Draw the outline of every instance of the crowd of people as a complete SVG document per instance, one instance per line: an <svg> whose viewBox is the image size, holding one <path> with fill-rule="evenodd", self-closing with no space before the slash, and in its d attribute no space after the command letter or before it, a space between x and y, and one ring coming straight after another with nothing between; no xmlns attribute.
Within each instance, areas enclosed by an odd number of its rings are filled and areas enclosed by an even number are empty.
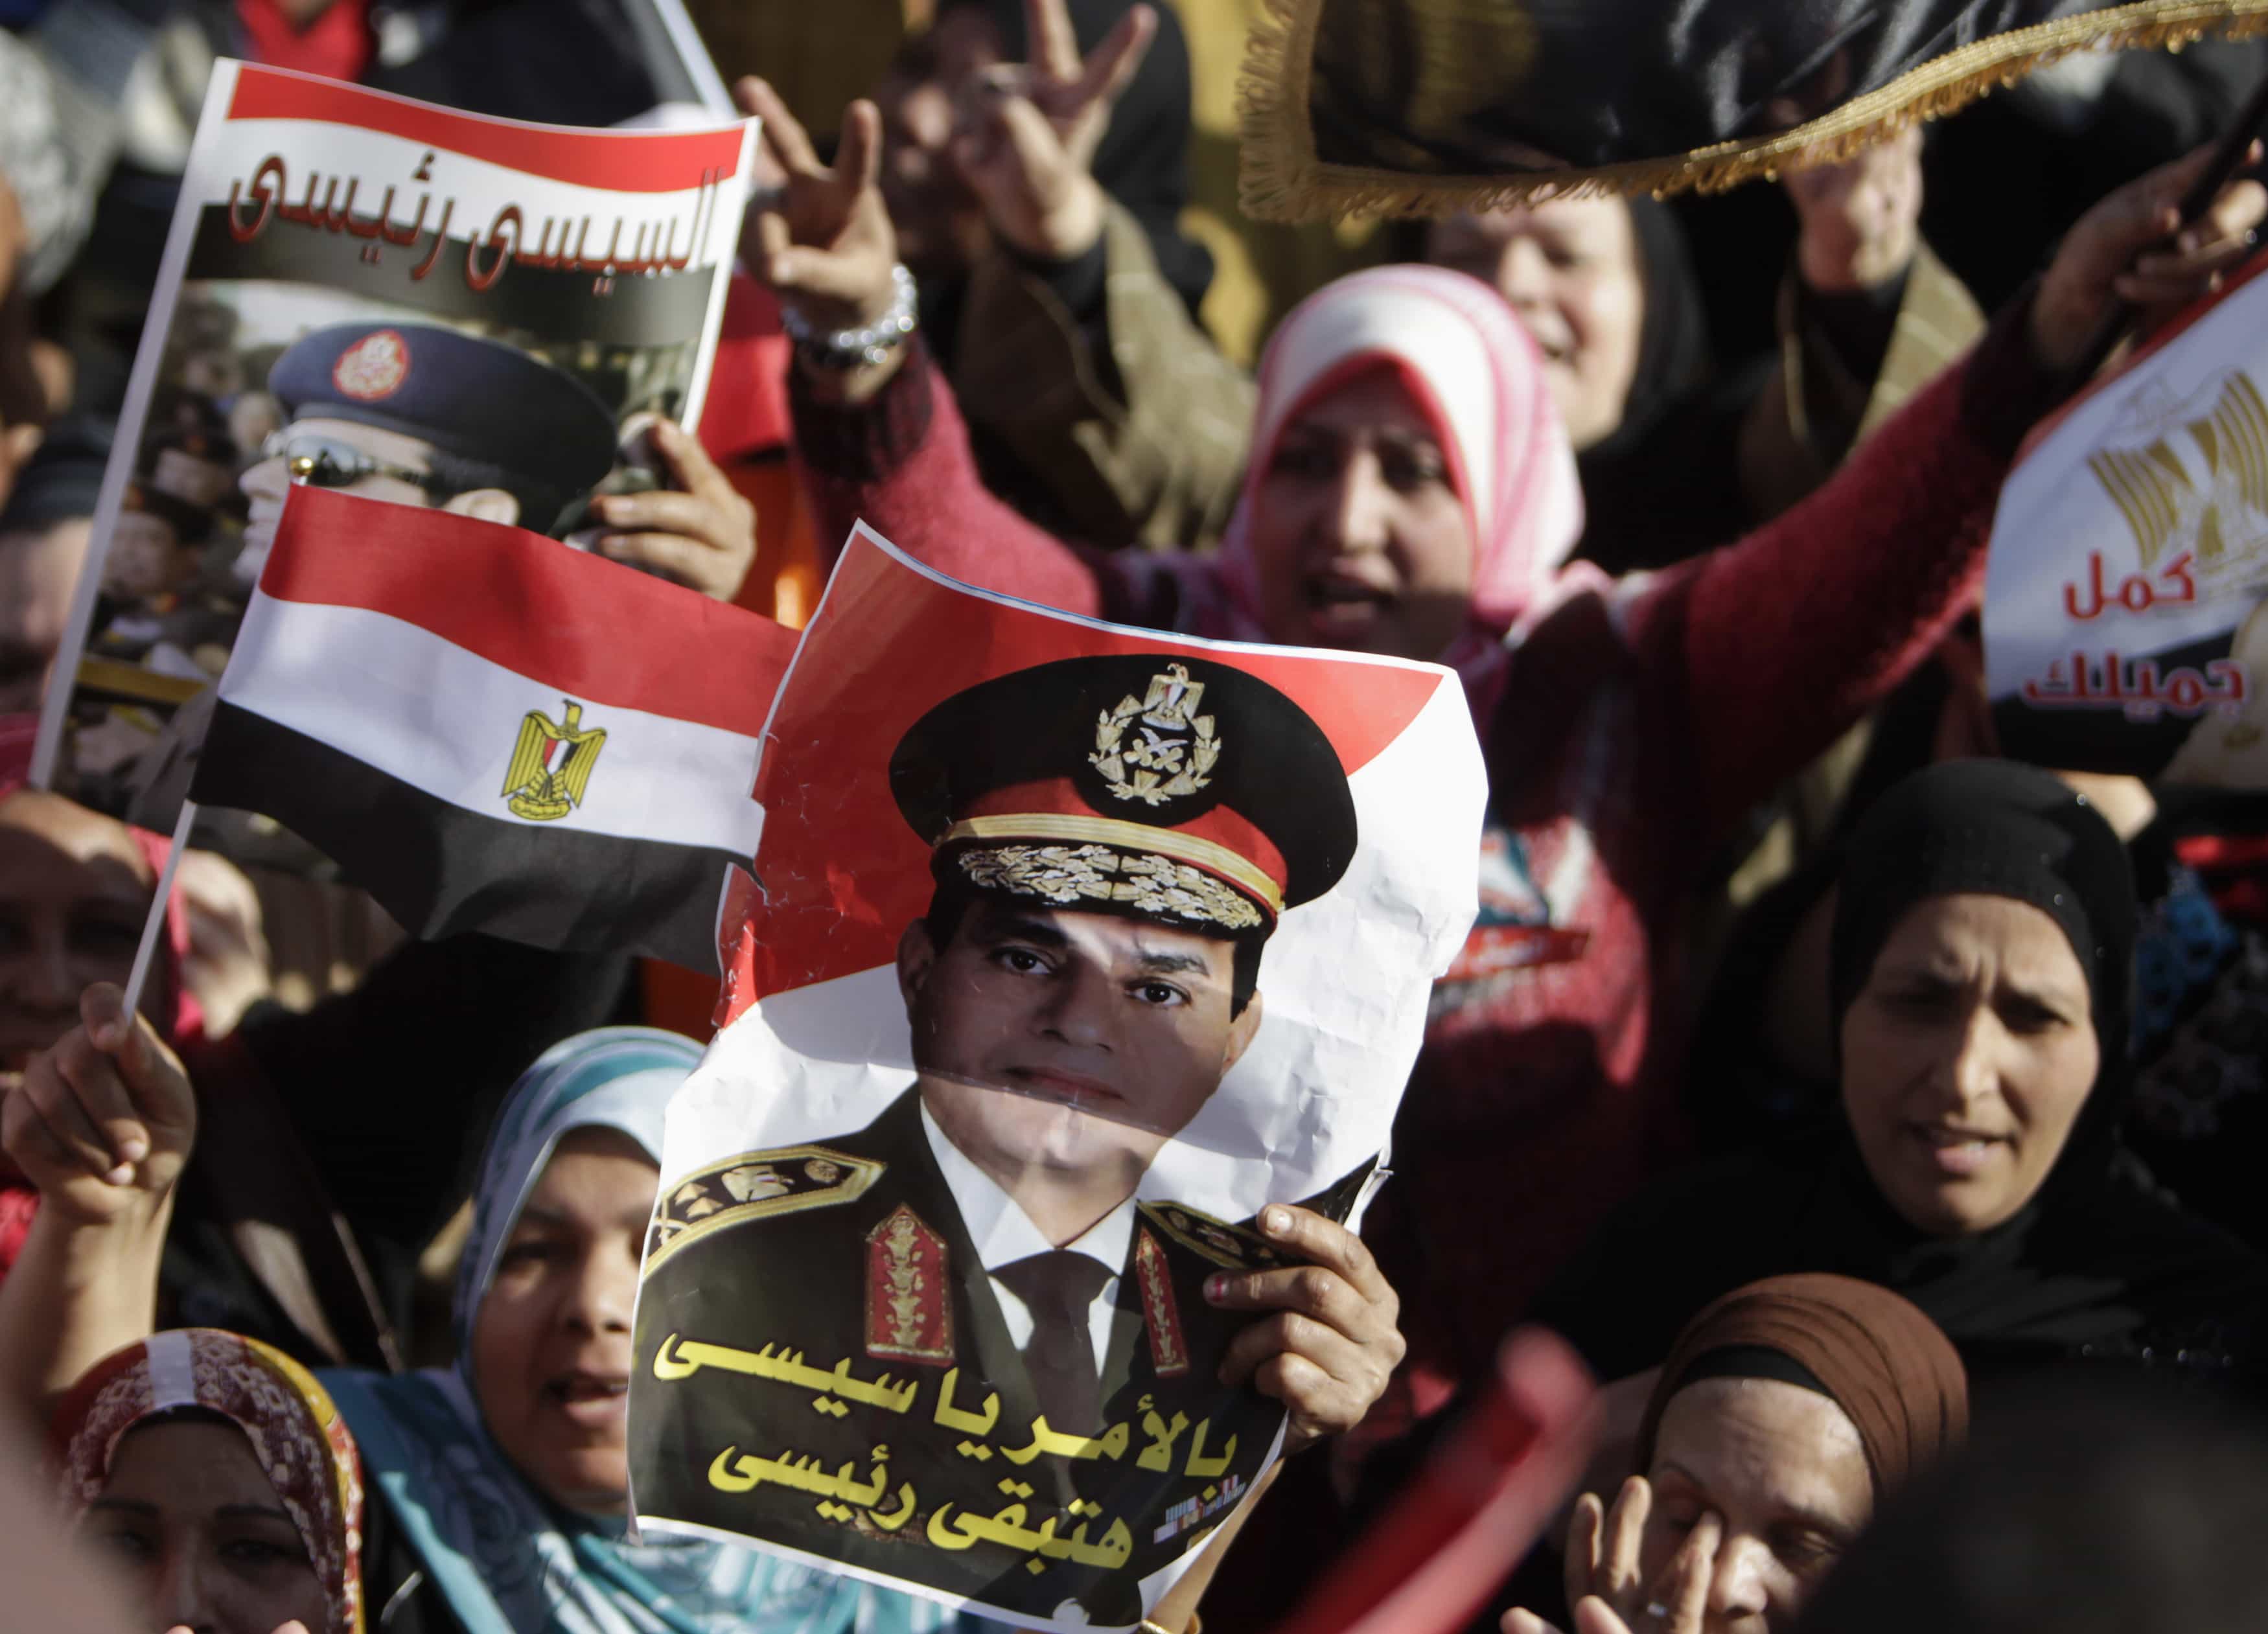
<svg viewBox="0 0 2268 1634"><path fill-rule="evenodd" d="M785 511L821 542L865 522L919 562L978 587L1138 628L1442 663L1461 677L1490 777L1476 925L1442 979L1361 1240L1303 1214L1312 1270L1224 1294L1253 1317L1238 1377L1287 1410L1295 1454L1143 1626L1276 1628L1336 1545L1392 1508L1523 1324L1563 1334L1600 1383L1590 1469L1475 1625L1529 1634L2268 1626L2255 1539L2268 1516L2268 1265L2249 1164L2268 1099L2268 919L2257 801L2002 761L1983 687L1978 600L1993 504L2023 438L2085 384L2105 321L2130 309L2146 328L2221 284L2253 254L2268 189L2243 174L2185 221L2210 134L2268 63L2257 46L2199 47L2206 71L2053 77L1992 111L2071 164L2003 215L1940 164L1979 151L1959 120L1727 201L1565 196L1408 228L1396 258L1301 293L1247 372L1199 317L1214 257L1183 230L1191 59L1173 7L1113 0L940 0L873 89L819 137L763 78L734 87L765 151L740 261L783 345L722 353L717 394L785 394L774 441L654 423L656 485L561 508L553 532L725 601L788 609ZM94 1599L27 1619L151 1630L879 1634L990 1626L923 1599L725 1542L635 1536L625 1521L631 1321L671 1095L699 1061L712 993L621 954L547 952L480 936L408 940L303 847L249 823L179 871L138 1015L122 1001L168 842L116 816L146 785L30 786L31 743L65 639L169 201L166 132L216 51L554 123L612 123L649 105L615 0L382 6L362 0L52 0L0 14L0 1477L72 1541L9 1557L8 1581ZM486 512L326 407L279 342L246 368L221 311L198 388L163 397L102 568L99 658L166 648L190 692L217 673L289 479ZM1786 201L1779 236L1756 251L1756 195ZM328 467L279 444L295 427L339 445Z"/></svg>

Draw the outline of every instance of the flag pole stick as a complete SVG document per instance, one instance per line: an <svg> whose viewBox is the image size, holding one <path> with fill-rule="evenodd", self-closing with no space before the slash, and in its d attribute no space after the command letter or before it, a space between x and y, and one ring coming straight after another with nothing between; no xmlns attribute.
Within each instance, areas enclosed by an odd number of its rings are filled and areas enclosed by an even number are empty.
<svg viewBox="0 0 2268 1634"><path fill-rule="evenodd" d="M157 946L166 930L167 908L182 854L186 849L197 809L195 802L185 799L158 881L124 993L124 1014L130 1019L136 1012Z"/></svg>

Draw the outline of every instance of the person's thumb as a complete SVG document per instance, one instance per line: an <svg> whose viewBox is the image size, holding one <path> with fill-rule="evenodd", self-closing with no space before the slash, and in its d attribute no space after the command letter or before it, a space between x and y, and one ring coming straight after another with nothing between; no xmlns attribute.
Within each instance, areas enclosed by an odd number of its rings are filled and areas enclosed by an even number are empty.
<svg viewBox="0 0 2268 1634"><path fill-rule="evenodd" d="M125 1065L124 1052L131 1046L135 1031L127 1014L122 990L112 983L98 983L83 990L79 1003L80 1019L92 1042Z"/></svg>
<svg viewBox="0 0 2268 1634"><path fill-rule="evenodd" d="M112 983L96 983L83 991L80 1005L81 1019L89 1040L114 1060L132 1102L154 1131L182 1131L194 1125L194 1100L184 1069L158 1037L146 1019L127 1013L122 990Z"/></svg>

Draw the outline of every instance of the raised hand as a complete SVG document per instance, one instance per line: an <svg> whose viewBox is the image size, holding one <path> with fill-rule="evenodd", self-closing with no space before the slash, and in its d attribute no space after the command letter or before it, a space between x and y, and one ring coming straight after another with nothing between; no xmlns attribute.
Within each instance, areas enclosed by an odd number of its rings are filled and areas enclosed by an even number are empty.
<svg viewBox="0 0 2268 1634"><path fill-rule="evenodd" d="M1025 0L1031 63L1001 66L979 76L962 94L951 151L954 164L982 203L993 232L1008 245L1035 260L1067 261L1084 254L1101 234L1104 197L1090 170L1116 101L1139 67L1157 32L1157 15L1146 5L1133 6L1090 56L1082 62L1064 0Z"/></svg>
<svg viewBox="0 0 2268 1634"><path fill-rule="evenodd" d="M41 1193L41 1207L77 1224L104 1225L166 1199L179 1178L195 1142L195 1100L184 1068L143 1017L127 1017L120 989L100 983L81 996L81 1024L32 1062L0 1108L0 1145Z"/></svg>
<svg viewBox="0 0 2268 1634"><path fill-rule="evenodd" d="M1575 1505L1565 1557L1565 1590L1576 1634L1702 1634L1710 1587L1723 1534L1721 1519L1705 1513L1653 1582L1645 1583L1641 1561L1645 1530L1652 1503L1651 1485L1640 1476L1626 1481L1609 1511L1595 1494L1586 1493ZM1551 1626L1532 1612L1515 1608L1500 1619L1501 1634L1558 1634Z"/></svg>
<svg viewBox="0 0 2268 1634"><path fill-rule="evenodd" d="M2116 302L2127 301L2143 309L2146 323L2159 321L2183 305L2219 287L2224 276L2250 254L2256 229L2268 214L2268 191L2257 181L2239 179L2227 185L2197 221L2181 226L2178 202L2211 166L2213 150L2203 147L2183 159L2159 168L2109 195L2088 211L2068 232L2034 296L2030 333L2035 356L2043 366L2058 371L2078 366ZM2262 148L2254 143L2247 162L2257 162Z"/></svg>
<svg viewBox="0 0 2268 1634"><path fill-rule="evenodd" d="M807 133L766 81L750 77L737 83L734 98L742 110L761 119L764 145L785 173L785 181L771 196L751 202L741 254L752 272L814 328L830 331L868 326L888 312L895 298L893 270L897 260L896 239L877 181L880 149L880 115L871 100L854 100L845 110L839 149L832 166L821 164Z"/></svg>
<svg viewBox="0 0 2268 1634"><path fill-rule="evenodd" d="M1357 1425L1381 1394L1407 1347L1397 1326L1398 1299L1366 1246L1351 1231L1311 1211L1275 1203L1261 1211L1260 1229L1274 1244L1309 1263L1263 1272L1215 1275L1207 1284L1206 1299L1221 1308L1274 1313L1248 1325L1230 1343L1219 1374L1226 1385L1246 1383L1282 1402L1288 1410L1286 1454Z"/></svg>

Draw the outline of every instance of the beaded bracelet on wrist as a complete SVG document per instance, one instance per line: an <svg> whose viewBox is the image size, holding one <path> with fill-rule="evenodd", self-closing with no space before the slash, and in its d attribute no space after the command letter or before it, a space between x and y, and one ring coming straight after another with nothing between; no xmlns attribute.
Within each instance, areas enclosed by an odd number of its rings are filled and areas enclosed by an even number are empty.
<svg viewBox="0 0 2268 1634"><path fill-rule="evenodd" d="M871 325L828 332L816 329L792 308L783 308L783 327L800 356L819 368L839 371L880 364L911 336L917 326L917 292L915 279L908 268L901 262L892 269L894 296L891 307Z"/></svg>

